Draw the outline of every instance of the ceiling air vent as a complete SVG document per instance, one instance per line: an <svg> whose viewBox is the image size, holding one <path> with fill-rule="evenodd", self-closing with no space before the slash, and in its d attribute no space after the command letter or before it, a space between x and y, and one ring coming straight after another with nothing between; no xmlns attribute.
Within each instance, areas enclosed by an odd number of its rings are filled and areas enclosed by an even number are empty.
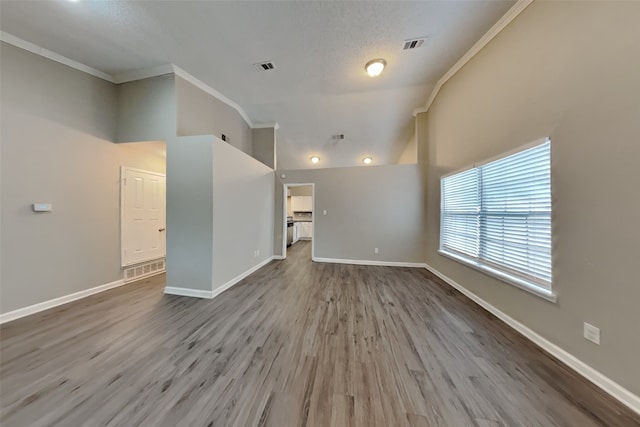
<svg viewBox="0 0 640 427"><path fill-rule="evenodd" d="M270 61L265 61L267 62L258 63L254 64L254 67L259 71L267 71L275 69L275 68L274 64Z"/></svg>
<svg viewBox="0 0 640 427"><path fill-rule="evenodd" d="M403 50L408 50L415 49L421 47L424 43L426 39L426 37L422 37L424 38L419 38L415 39L405 40Z"/></svg>

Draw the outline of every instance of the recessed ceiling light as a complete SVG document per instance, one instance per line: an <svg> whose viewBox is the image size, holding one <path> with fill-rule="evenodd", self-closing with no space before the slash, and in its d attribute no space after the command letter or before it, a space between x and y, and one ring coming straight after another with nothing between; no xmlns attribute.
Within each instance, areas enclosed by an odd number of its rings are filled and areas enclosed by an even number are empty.
<svg viewBox="0 0 640 427"><path fill-rule="evenodd" d="M366 157L363 159L363 163L366 164L371 164L372 162L372 158L370 157Z"/></svg>
<svg viewBox="0 0 640 427"><path fill-rule="evenodd" d="M384 59L378 58L379 59L374 59L370 61L365 65L365 69L369 75L369 76L374 77L375 77L381 74L386 65L386 61Z"/></svg>
<svg viewBox="0 0 640 427"><path fill-rule="evenodd" d="M312 163L317 164L320 160L321 159L317 156L312 156L310 159Z"/></svg>

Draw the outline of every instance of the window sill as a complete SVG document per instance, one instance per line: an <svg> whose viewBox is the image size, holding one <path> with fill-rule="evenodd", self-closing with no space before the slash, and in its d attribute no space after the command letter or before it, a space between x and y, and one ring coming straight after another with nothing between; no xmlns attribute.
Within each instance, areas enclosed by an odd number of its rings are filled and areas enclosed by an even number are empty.
<svg viewBox="0 0 640 427"><path fill-rule="evenodd" d="M493 277L546 300L555 303L557 302L557 294L551 290L546 289L537 285L486 265L481 264L448 251L438 250L439 254Z"/></svg>

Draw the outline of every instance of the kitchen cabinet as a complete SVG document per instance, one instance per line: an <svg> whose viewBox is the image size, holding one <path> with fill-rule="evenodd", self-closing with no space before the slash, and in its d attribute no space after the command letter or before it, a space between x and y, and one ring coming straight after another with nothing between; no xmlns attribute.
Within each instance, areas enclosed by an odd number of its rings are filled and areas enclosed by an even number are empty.
<svg viewBox="0 0 640 427"><path fill-rule="evenodd" d="M313 207L312 196L292 196L291 201L292 211L312 211Z"/></svg>
<svg viewBox="0 0 640 427"><path fill-rule="evenodd" d="M303 210L306 211L312 212L313 208L312 196L303 196L302 205L303 203Z"/></svg>
<svg viewBox="0 0 640 427"><path fill-rule="evenodd" d="M303 239L308 240L313 238L313 223L311 222L299 222L295 224L298 226L298 239Z"/></svg>
<svg viewBox="0 0 640 427"><path fill-rule="evenodd" d="M290 200L291 204L291 212L300 211L301 203L300 196L291 196Z"/></svg>
<svg viewBox="0 0 640 427"><path fill-rule="evenodd" d="M299 228L298 224L300 223L294 223L293 228L293 235L292 244L298 241L299 239Z"/></svg>

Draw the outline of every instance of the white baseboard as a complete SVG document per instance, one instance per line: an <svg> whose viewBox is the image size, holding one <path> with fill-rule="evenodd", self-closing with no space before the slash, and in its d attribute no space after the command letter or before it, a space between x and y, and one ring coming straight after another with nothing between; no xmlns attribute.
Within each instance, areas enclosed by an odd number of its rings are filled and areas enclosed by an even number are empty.
<svg viewBox="0 0 640 427"><path fill-rule="evenodd" d="M274 258L273 256L266 259L255 266L235 277L222 285L211 291L176 287L165 287L164 293L166 294L191 297L212 299L239 282L243 279L272 261Z"/></svg>
<svg viewBox="0 0 640 427"><path fill-rule="evenodd" d="M209 298L207 299L213 298L213 293L212 291L187 288L175 287L171 287L165 286L164 293L170 295L183 296L199 298Z"/></svg>
<svg viewBox="0 0 640 427"><path fill-rule="evenodd" d="M273 260L282 260L286 259L286 257L282 255L275 255L271 258L273 258Z"/></svg>
<svg viewBox="0 0 640 427"><path fill-rule="evenodd" d="M125 284L123 278L109 283L60 297L8 312L0 315L0 324L1 324L27 316L33 314L58 306L98 293L121 286Z"/></svg>
<svg viewBox="0 0 640 427"><path fill-rule="evenodd" d="M427 268L425 263L402 262L388 261L360 260L338 259L315 257L312 259L314 262L327 263L348 264L355 265L383 266L402 267L408 267Z"/></svg>
<svg viewBox="0 0 640 427"><path fill-rule="evenodd" d="M620 402L635 412L640 414L640 397L636 395L558 346L549 341L523 324L519 322L445 275L430 266L425 264L425 268L492 314L525 337L562 362Z"/></svg>
<svg viewBox="0 0 640 427"><path fill-rule="evenodd" d="M239 282L243 279L261 268L266 265L275 258L271 256L253 267L230 280L217 288L213 290L213 297L215 297Z"/></svg>

